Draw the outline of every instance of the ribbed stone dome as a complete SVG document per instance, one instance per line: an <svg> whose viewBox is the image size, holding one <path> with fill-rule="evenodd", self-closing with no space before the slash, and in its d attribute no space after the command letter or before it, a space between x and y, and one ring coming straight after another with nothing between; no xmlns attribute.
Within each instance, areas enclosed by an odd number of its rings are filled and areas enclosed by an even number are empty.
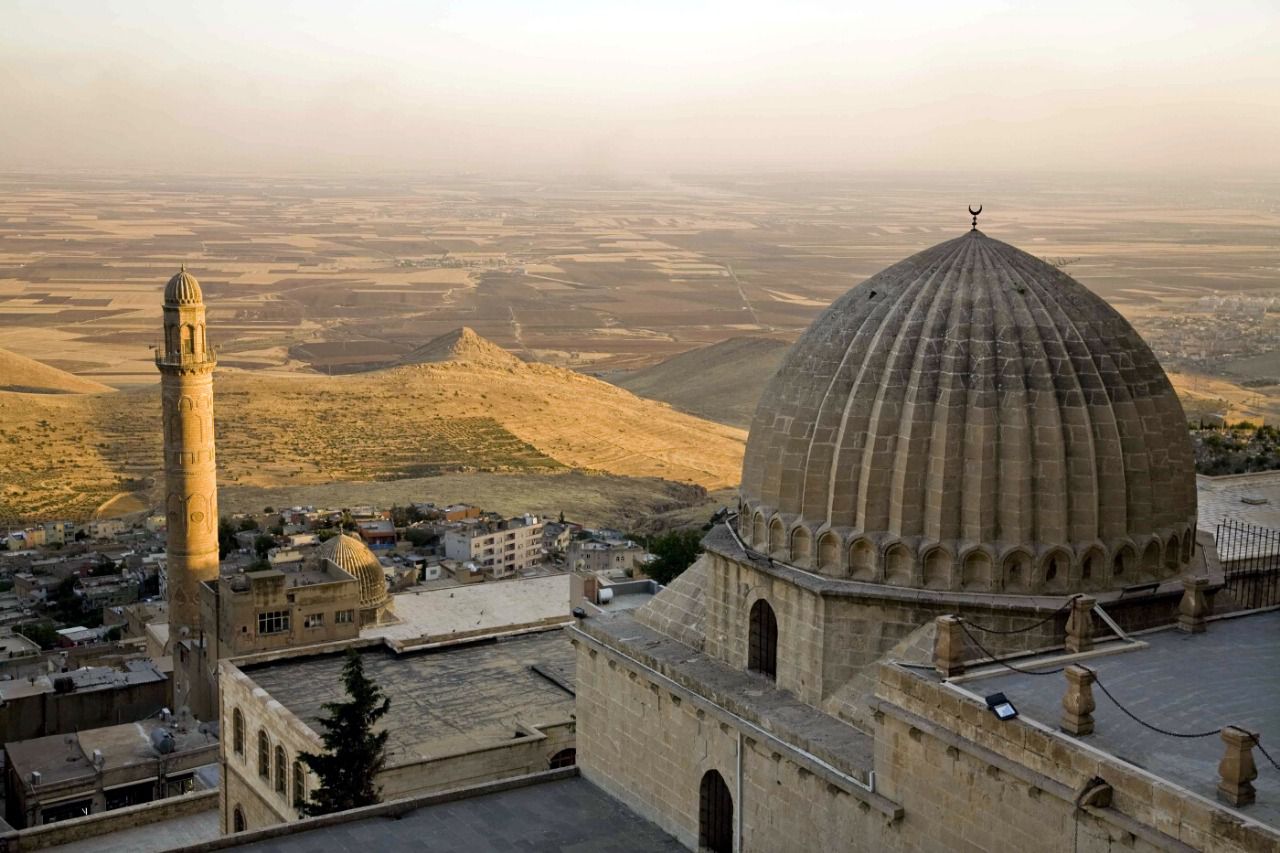
<svg viewBox="0 0 1280 853"><path fill-rule="evenodd" d="M834 302L793 346L758 405L748 441L742 477L740 531L754 549L827 574L903 586L1027 593L1119 587L1175 575L1191 557L1196 511L1194 468L1183 410L1155 355L1116 311L1068 275L1031 255L974 231L919 253L870 278Z"/></svg>
<svg viewBox="0 0 1280 853"><path fill-rule="evenodd" d="M356 579L359 585L360 605L362 609L375 608L384 604L388 596L384 571L378 559L360 539L344 534L338 534L323 542L318 551L320 557L331 561Z"/></svg>
<svg viewBox="0 0 1280 853"><path fill-rule="evenodd" d="M186 271L184 267L170 279L165 288L164 299L165 303L171 305L183 305L198 304L202 302L202 293L198 282L195 277Z"/></svg>

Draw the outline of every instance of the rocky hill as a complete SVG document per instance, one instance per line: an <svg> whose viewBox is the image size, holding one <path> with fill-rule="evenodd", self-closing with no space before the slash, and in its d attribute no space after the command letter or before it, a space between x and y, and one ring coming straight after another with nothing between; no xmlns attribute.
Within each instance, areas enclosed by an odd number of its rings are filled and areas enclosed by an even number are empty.
<svg viewBox="0 0 1280 853"><path fill-rule="evenodd" d="M334 376L291 376L220 370L214 380L220 482L228 486L272 487L351 481L389 480L457 471L555 472L572 469L691 483L711 490L737 484L745 436L742 430L704 421L593 378L560 368L526 363L464 328L420 347L414 363L372 372ZM131 391L72 397L0 392L0 518L83 517L118 494L154 491L162 469L158 386Z"/></svg>
<svg viewBox="0 0 1280 853"><path fill-rule="evenodd" d="M52 394L77 394L103 392L113 390L105 385L73 374L4 349L0 349L0 391Z"/></svg>
<svg viewBox="0 0 1280 853"><path fill-rule="evenodd" d="M716 422L748 429L760 395L768 381L776 371L789 346L787 342L762 337L734 337L721 342L682 353L658 364L614 380L615 384L638 395L668 403L675 408Z"/></svg>

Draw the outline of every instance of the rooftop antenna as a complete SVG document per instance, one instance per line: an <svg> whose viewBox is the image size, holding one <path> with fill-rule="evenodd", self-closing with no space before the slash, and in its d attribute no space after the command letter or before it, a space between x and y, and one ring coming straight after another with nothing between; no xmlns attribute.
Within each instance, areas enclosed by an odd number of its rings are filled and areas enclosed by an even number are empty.
<svg viewBox="0 0 1280 853"><path fill-rule="evenodd" d="M981 203L975 211L971 204L968 208L968 212L972 215L972 225L971 230L977 231L977 218L982 212L982 207Z"/></svg>

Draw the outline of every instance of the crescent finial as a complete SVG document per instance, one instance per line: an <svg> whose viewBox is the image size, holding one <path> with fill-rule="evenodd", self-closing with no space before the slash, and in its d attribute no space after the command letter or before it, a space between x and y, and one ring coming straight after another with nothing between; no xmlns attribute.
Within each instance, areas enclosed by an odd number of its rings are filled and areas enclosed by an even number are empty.
<svg viewBox="0 0 1280 853"><path fill-rule="evenodd" d="M977 230L977 216L981 213L983 208L981 203L975 211L971 204L968 207L968 211L971 215L973 217L971 230Z"/></svg>

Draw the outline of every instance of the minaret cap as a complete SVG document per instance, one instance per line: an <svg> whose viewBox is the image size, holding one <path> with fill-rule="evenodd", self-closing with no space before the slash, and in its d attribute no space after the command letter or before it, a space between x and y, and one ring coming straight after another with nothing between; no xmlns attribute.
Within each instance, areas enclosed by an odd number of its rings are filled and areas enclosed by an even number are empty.
<svg viewBox="0 0 1280 853"><path fill-rule="evenodd" d="M189 305L202 303L202 293L198 282L195 277L186 272L184 263L179 272L172 277L168 282L165 289L164 300L167 305Z"/></svg>

